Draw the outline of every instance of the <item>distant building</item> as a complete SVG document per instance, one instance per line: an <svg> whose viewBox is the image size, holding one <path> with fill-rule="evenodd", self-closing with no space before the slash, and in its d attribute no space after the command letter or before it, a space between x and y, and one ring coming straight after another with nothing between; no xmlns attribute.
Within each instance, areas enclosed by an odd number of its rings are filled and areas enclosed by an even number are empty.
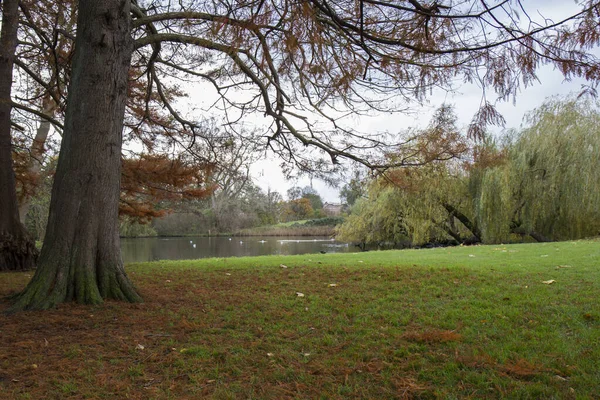
<svg viewBox="0 0 600 400"><path fill-rule="evenodd" d="M326 203L328 202L324 203L323 208L324 213L328 216L338 216L342 214L346 209L347 206L345 204L333 203Z"/></svg>

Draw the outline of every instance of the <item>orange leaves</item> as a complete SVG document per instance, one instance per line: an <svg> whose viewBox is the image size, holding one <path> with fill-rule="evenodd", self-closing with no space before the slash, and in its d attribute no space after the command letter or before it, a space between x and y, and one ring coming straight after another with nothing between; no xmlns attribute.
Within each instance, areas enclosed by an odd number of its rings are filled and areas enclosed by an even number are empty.
<svg viewBox="0 0 600 400"><path fill-rule="evenodd" d="M283 212L286 219L289 220L294 220L303 219L311 216L314 212L309 199L303 197L303 198L292 200L286 203L285 208Z"/></svg>
<svg viewBox="0 0 600 400"><path fill-rule="evenodd" d="M507 162L507 153L506 149L498 150L485 145L483 146L476 146L473 150L473 160L470 164L465 164L466 169L477 168L491 168L502 165Z"/></svg>
<svg viewBox="0 0 600 400"><path fill-rule="evenodd" d="M504 118L496 109L492 104L486 101L477 112L470 123L467 134L469 138L480 140L485 137L485 130L488 125L504 126L505 122Z"/></svg>
<svg viewBox="0 0 600 400"><path fill-rule="evenodd" d="M36 153L32 147L36 145L35 140L33 145L28 145L24 138L16 137L13 140L13 147L16 151L12 151L13 161L13 166L15 174L18 198L20 202L33 196L42 182L42 178L50 174L47 170L41 170L37 168L32 168L33 161L39 161L32 157L37 157L41 159L43 155L43 151Z"/></svg>
<svg viewBox="0 0 600 400"><path fill-rule="evenodd" d="M284 42L288 52L293 53L297 50L299 46L299 42L296 36L292 35L287 35L285 38Z"/></svg>
<svg viewBox="0 0 600 400"><path fill-rule="evenodd" d="M135 218L143 222L155 217L164 215L168 210L160 209L160 202L164 200L182 200L199 199L209 196L215 188L206 184L207 179L212 171L212 165L200 165L188 163L180 158L172 159L165 155L146 154L134 159L124 159L122 171L120 214Z"/></svg>
<svg viewBox="0 0 600 400"><path fill-rule="evenodd" d="M442 105L435 113L428 127L421 130L414 130L405 132L403 143L391 149L387 155L389 162L393 164L400 164L404 166L420 166L431 163L449 161L460 157L468 153L473 143L461 133L456 126L456 117L452 107L447 105Z"/></svg>

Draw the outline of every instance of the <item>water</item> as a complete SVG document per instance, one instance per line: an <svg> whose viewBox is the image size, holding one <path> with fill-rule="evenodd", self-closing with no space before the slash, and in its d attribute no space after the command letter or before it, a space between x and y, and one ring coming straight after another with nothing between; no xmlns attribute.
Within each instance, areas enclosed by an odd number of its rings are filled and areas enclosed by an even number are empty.
<svg viewBox="0 0 600 400"><path fill-rule="evenodd" d="M289 255L325 252L329 253L348 252L360 251L350 244L338 242L325 237L186 237L166 238L154 237L152 238L121 238L122 257L125 263L165 260L192 259L215 257L232 257L270 255Z"/></svg>

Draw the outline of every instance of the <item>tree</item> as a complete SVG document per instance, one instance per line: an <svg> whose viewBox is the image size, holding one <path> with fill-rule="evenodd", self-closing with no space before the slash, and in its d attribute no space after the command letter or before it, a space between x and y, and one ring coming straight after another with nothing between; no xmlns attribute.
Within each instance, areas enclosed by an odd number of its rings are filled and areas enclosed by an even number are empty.
<svg viewBox="0 0 600 400"><path fill-rule="evenodd" d="M273 224L280 222L281 207L280 206L283 201L282 195L276 191L272 191L269 187L265 196L265 200L264 217L261 222L262 225Z"/></svg>
<svg viewBox="0 0 600 400"><path fill-rule="evenodd" d="M311 205L310 200L307 198L302 197L302 198L297 199L286 202L284 207L283 214L286 221L293 221L305 219L314 216L314 210Z"/></svg>
<svg viewBox="0 0 600 400"><path fill-rule="evenodd" d="M600 144L600 107L598 103L583 99L549 99L540 107L529 114L527 128L513 134L512 140L505 143L506 162L473 174L473 184L476 188L477 219L486 242L508 241L511 234L528 235L538 241L559 240L569 240L596 235L600 232L600 163L597 154Z"/></svg>
<svg viewBox="0 0 600 400"><path fill-rule="evenodd" d="M314 212L317 213L322 210L323 206L323 201L321 197L318 193L305 193L302 198L307 199L308 199Z"/></svg>
<svg viewBox="0 0 600 400"><path fill-rule="evenodd" d="M55 224L82 226L83 231L96 226L97 218L106 208L117 209L118 196L106 196L107 205L74 218L63 191L73 196L72 203L96 206L87 191L72 189L80 185L89 189L91 181L65 179L85 172L95 177L93 167L102 166L106 187L114 187L119 177L107 163L116 160L99 161L96 154L79 153L80 136L93 137L94 148L99 155L109 147L120 151L120 140L96 141L97 125L91 126L89 121L99 121L116 129L122 127L122 114L113 108L90 110L94 106L81 93L86 89L94 98L102 94L113 97L111 104L119 105L126 92L120 82L130 68L132 81L146 79L147 104L155 100L170 113L170 118L155 118L145 106L141 110L152 122L176 121L192 140L202 137L197 124L177 111L172 98L164 91L166 77L201 80L213 86L218 96L211 110L225 110L224 125L241 135L244 117L254 111L271 118L263 136L264 143L282 156L285 162L314 173L339 165L342 159L354 160L372 169L419 165L449 156L443 152L416 157L411 153L416 137L381 136L380 131L367 136L338 118L343 114L400 109L399 102L424 100L432 88L452 89L456 80L477 81L485 89L494 89L500 99L509 99L535 78L536 68L545 62L557 66L567 78L581 76L596 84L599 77L598 61L588 49L598 44L597 2L582 3L581 11L558 22L530 20L532 13L524 12L520 22L517 11L524 5L517 1L504 1L491 6L479 1L396 4L370 0L333 2L321 0L298 1L276 0L264 1L174 2L168 1L132 2L133 23L129 19L130 1L79 1L78 29L65 124L65 136L53 194L48 232L42 254L42 264L49 263L51 253L61 252L62 265L54 264L55 276L65 277L72 268L74 277L89 276L87 263L78 263L82 255L96 254L98 262L108 257L113 265L119 247L116 241L99 249L94 239L79 246L64 239L80 235L62 235ZM111 37L117 41L120 70L91 90L89 73L104 72L107 49L114 49ZM471 136L481 136L484 125L503 121L486 97L469 128ZM116 279L100 285L99 294L137 300L125 281ZM22 297L20 307L39 307L76 296L53 296L51 301L27 298L40 281L38 273ZM86 58L90 65L81 67L81 55L95 44L99 54ZM90 26L105 35L90 44ZM98 302L101 296L76 297L82 301ZM112 236L112 225L103 225ZM91 116L88 121L78 118L83 115ZM79 165L82 156L90 156Z"/></svg>
<svg viewBox="0 0 600 400"><path fill-rule="evenodd" d="M74 0L56 2L52 0L24 0L19 2L21 13L18 35L18 56L15 62L15 80L13 87L15 98L12 103L14 112L11 118L19 125L19 129L13 131L13 148L20 219L25 223L30 206L39 189L44 190L44 171L51 172L47 165L55 154L54 149L48 151L54 143L52 139L53 133L62 131L66 98L66 86L69 80L75 20ZM39 217L39 209L33 212Z"/></svg>
<svg viewBox="0 0 600 400"><path fill-rule="evenodd" d="M148 222L153 218L162 216L171 211L166 203L205 198L210 196L215 188L211 185L207 184L213 168L211 164L200 164L186 160L181 157L173 159L166 155L143 154L137 157L123 159L123 165L121 179L121 188L119 214L142 223Z"/></svg>
<svg viewBox="0 0 600 400"><path fill-rule="evenodd" d="M302 188L298 187L299 186L295 186L293 187L292 187L287 190L287 194L288 200L295 200L301 198L303 194Z"/></svg>
<svg viewBox="0 0 600 400"><path fill-rule="evenodd" d="M308 186L300 187L295 186L287 190L287 195L289 200L292 201L300 199L307 199L315 213L323 208L323 202L321 197L318 193L312 186Z"/></svg>
<svg viewBox="0 0 600 400"><path fill-rule="evenodd" d="M33 241L20 221L16 193L12 156L11 133L11 115L12 103L11 94L14 58L17 45L18 13L18 0L3 1L2 16L2 27L0 41L0 181L2 188L0 195L0 271L33 269L37 253Z"/></svg>
<svg viewBox="0 0 600 400"><path fill-rule="evenodd" d="M250 142L242 142L239 137L219 127L213 119L206 122L206 130L210 132L202 143L194 145L191 149L192 153L200 155L205 159L204 163L210 166L210 170L206 177L206 185L211 188L210 194L204 198L199 197L194 201L173 205L178 213L194 214L194 218L202 221L201 231L196 229L195 233L231 233L243 227L248 227L256 217L254 210L250 211L248 205L254 202L258 188L254 186L250 171L251 164L258 159L261 152L257 146ZM172 224L163 219L159 225L167 225L170 232L174 232ZM248 137L253 137L256 132L247 132ZM175 222L178 217L169 217L170 222ZM189 160L198 163L198 157L193 157Z"/></svg>
<svg viewBox="0 0 600 400"><path fill-rule="evenodd" d="M401 192L389 186L382 185L377 181L373 181L369 188L369 197L358 199L353 208L351 215L347 217L342 225L338 226L336 235L341 240L358 242L362 248L367 244L390 242L397 243L410 242L410 236L404 218L404 210L401 206Z"/></svg>
<svg viewBox="0 0 600 400"><path fill-rule="evenodd" d="M209 181L216 187L210 197L210 213L212 217L213 231L220 232L234 232L248 224L248 213L241 211L249 196L251 197L255 188L253 184L250 169L252 163L257 160L259 153L258 147L249 140L245 142L235 135L229 134L215 128L218 132L211 141L208 151L204 152L215 165ZM248 132L249 137L253 137L256 133Z"/></svg>
<svg viewBox="0 0 600 400"><path fill-rule="evenodd" d="M362 176L360 170L355 170L353 176L348 182L344 184L340 190L340 198L350 207L354 205L356 201L364 196L366 192L365 184L366 178Z"/></svg>
<svg viewBox="0 0 600 400"><path fill-rule="evenodd" d="M20 155L25 155L26 159L22 161L21 165L22 169L20 174L19 213L21 220L24 224L31 204L32 199L40 183L43 166L43 160L45 153L45 147L51 128L51 124L47 119L40 118L39 124L35 135L27 152L20 152ZM55 113L56 106L54 102L49 96L45 96L43 100L41 113L51 116Z"/></svg>
<svg viewBox="0 0 600 400"><path fill-rule="evenodd" d="M416 245L433 242L445 242L450 239L460 243L465 242L468 236L470 242L481 242L480 234L473 222L471 200L469 196L466 175L464 171L465 161L471 156L474 143L458 130L453 108L443 104L434 114L432 120L427 128L412 132L415 140L410 154L400 153L389 156L396 158L410 157L419 165L401 168L394 168L373 179L367 190L368 197L358 200L350 216L339 229L340 238L347 240L356 240L362 243L385 242L399 243L406 242Z"/></svg>
<svg viewBox="0 0 600 400"><path fill-rule="evenodd" d="M13 138L18 197L21 220L25 220L31 198L37 192L40 179L40 172L49 158L47 152L51 124L60 134L64 125L64 109L71 70L70 60L73 56L73 41L76 35L77 2L72 0L57 2L53 0L25 0L20 3L22 14L22 28L19 33L19 54L16 84L18 101L12 102L18 112L14 119L23 127ZM159 97L155 95L149 96L148 83L143 79L128 79L128 93L125 123L128 129L126 141L145 146L141 155L123 155L125 165L120 212L144 219L163 212L155 209L164 198L180 195L189 198L195 191L201 197L206 195L198 188L191 188L182 178L182 173L193 181L192 173L198 176L209 166L203 159L188 151L183 155L181 149L174 148L170 150L172 162L159 161L160 155L150 161L157 147L163 152L165 146L177 145L180 136L174 126L178 122L167 117L156 104ZM183 94L174 86L163 84L160 92L165 99L172 101ZM172 180L177 179L180 187L164 180L167 173ZM130 78L141 73L135 66L130 69ZM31 116L40 120L37 129L32 127ZM154 161L158 165L150 172L147 164ZM190 166L192 158L196 166L196 171L192 172ZM141 203L140 199L145 199L145 205ZM185 158L185 166L180 161ZM163 176L161 181L159 168Z"/></svg>
<svg viewBox="0 0 600 400"><path fill-rule="evenodd" d="M122 133L127 90L128 72L133 46L130 30L129 2L118 0L87 0L79 2L78 28L62 145L53 186L48 227L37 270L29 285L17 298L13 309L48 308L66 300L89 304L99 303L106 298L133 301L142 301L125 273L119 249L118 212Z"/></svg>

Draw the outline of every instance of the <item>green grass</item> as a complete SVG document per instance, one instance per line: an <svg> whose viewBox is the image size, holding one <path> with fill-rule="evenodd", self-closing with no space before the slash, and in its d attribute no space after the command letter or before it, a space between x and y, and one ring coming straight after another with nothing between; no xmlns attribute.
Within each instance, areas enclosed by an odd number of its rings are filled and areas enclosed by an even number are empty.
<svg viewBox="0 0 600 400"><path fill-rule="evenodd" d="M301 220L293 221L283 222L269 226L272 227L288 227L294 225L303 225L307 223L308 221L312 221L309 219L305 219L307 220Z"/></svg>
<svg viewBox="0 0 600 400"><path fill-rule="evenodd" d="M600 240L596 240L544 243L478 246L466 246L424 249L393 250L349 253L337 253L284 256L209 258L194 260L163 261L131 264L127 266L128 271L151 272L157 269L212 271L222 269L255 269L261 273L272 273L271 268L279 267L283 263L289 266L301 267L310 266L322 268L359 268L365 270L375 267L391 268L406 267L430 267L452 269L475 269L477 273L487 273L494 271L501 273L517 273L548 272L549 267L554 273L567 271L571 274L590 273L596 270L600 249ZM552 269L558 265L570 265L575 261L580 262L585 270L568 268Z"/></svg>
<svg viewBox="0 0 600 400"><path fill-rule="evenodd" d="M270 333L276 338L281 331L303 338L292 343L285 341L273 345L272 352L285 360L304 361L300 353L307 350L314 357L322 354L325 365L349 368L376 360L390 377L394 375L394 365L398 361L422 383L423 391L437 397L474 395L478 397L508 395L521 398L561 398L575 393L579 399L594 395L600 388L600 310L597 299L600 292L600 244L597 240L558 243L464 247L345 254L200 260L192 262L181 261L131 266L132 270L151 271L156 269L179 270L229 271L233 275L258 275L264 283L262 291L275 294L261 304L275 314L291 314L270 327ZM462 339L436 344L435 336L446 331L456 332ZM339 389L357 395L367 382L357 376L355 384ZM392 394L394 385L391 379L379 395ZM432 336L431 340L418 341L419 335L426 338L429 332ZM295 297L295 292L305 293L305 298ZM236 312L229 319L243 318ZM248 303L248 312L258 304ZM341 351L333 353L329 349L340 347Z"/></svg>
<svg viewBox="0 0 600 400"><path fill-rule="evenodd" d="M339 217L325 217L325 218L301 220L278 223L278 224L257 227L253 228L243 229L237 232L236 235L243 236L325 236L332 237L335 233L335 227L343 220Z"/></svg>
<svg viewBox="0 0 600 400"><path fill-rule="evenodd" d="M396 399L400 398L445 399L596 399L600 391L600 240L555 243L483 246L341 254L166 261L131 265L126 268L147 301L140 306L111 302L99 307L65 306L58 310L4 317L0 346L0 389L14 398L34 398L41 393L96 398L129 397L133 398L292 399ZM2 294L23 286L27 280L23 274L0 275ZM50 362L64 362L62 369ZM19 386L11 381L18 374Z"/></svg>

